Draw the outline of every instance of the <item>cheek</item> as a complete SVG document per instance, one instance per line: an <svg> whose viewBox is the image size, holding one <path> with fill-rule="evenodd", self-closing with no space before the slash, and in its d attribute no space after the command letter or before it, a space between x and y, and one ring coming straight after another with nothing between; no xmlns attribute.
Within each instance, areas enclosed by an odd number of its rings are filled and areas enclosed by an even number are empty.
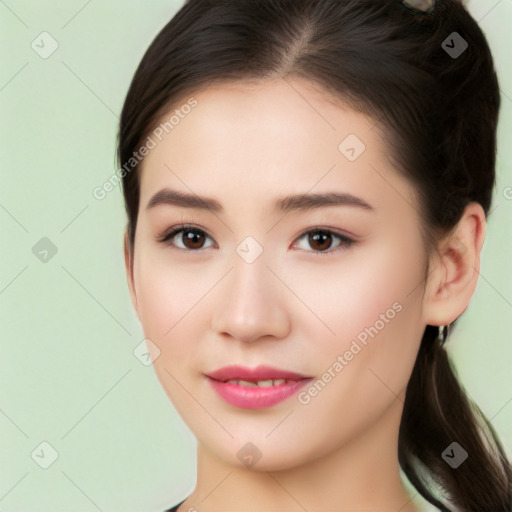
<svg viewBox="0 0 512 512"><path fill-rule="evenodd" d="M391 241L376 245L370 250L359 251L336 266L318 267L309 274L308 283L297 289L300 296L308 297L308 306L334 333L329 331L313 315L301 308L304 315L302 320L294 319L308 333L303 337L311 342L305 349L318 375L328 372L338 375L322 393L323 398L317 402L317 408L328 402L345 405L349 404L356 410L359 405L366 404L368 414L377 414L398 396L407 386L421 340L421 283L423 275L421 244L400 248L400 240Z"/></svg>
<svg viewBox="0 0 512 512"><path fill-rule="evenodd" d="M402 250L398 243L382 241L382 243L360 248L342 255L338 260L335 256L329 263L293 263L300 266L287 268L283 279L301 299L305 307L298 303L294 308L298 317L292 319L298 324L311 329L310 336L315 337L315 332L319 342L327 345L332 344L335 349L342 348L366 329L376 324L382 333L392 331L389 326L404 326L404 319L416 325L418 316L411 311L419 304L417 293L411 293L422 280L423 271L421 253L417 247L412 247ZM327 262L330 257L319 256Z"/></svg>
<svg viewBox="0 0 512 512"><path fill-rule="evenodd" d="M310 321L300 323L309 333L305 336L310 342L305 352L305 360L311 361L317 375L326 385L312 400L309 406L311 415L319 417L327 410L345 410L347 431L360 429L362 424L373 421L398 399L404 399L403 394L409 380L421 339L421 291L410 293L422 277L421 258L411 258L417 264L408 264L404 257L398 257L396 250L383 247L381 251L358 255L357 264L339 272L328 272L327 293L316 292L309 305L336 334L329 333L312 315Z"/></svg>
<svg viewBox="0 0 512 512"><path fill-rule="evenodd" d="M391 390L397 394L406 386L418 351L422 328L421 321L421 284L423 277L423 256L421 252L421 244L400 247L401 240L391 240L358 259L358 264L361 269L357 276L353 275L350 279L354 292L344 298L347 312L344 316L348 327L347 331L348 337L344 337L344 350L357 351L358 345L361 349L353 359L358 361L353 367L359 374L361 390L365 381L369 391L379 396L378 389L384 399ZM338 323L341 332L344 326Z"/></svg>
<svg viewBox="0 0 512 512"><path fill-rule="evenodd" d="M200 314L201 306L201 300L205 297L215 281L214 276L210 279L207 272L202 271L200 266L188 265L176 265L171 258L166 258L164 253L160 254L142 249L139 260L135 262L134 275L141 321L146 337L150 338L159 348L164 356L171 351L174 360L180 360L192 347L195 337L191 331L196 331L206 319Z"/></svg>

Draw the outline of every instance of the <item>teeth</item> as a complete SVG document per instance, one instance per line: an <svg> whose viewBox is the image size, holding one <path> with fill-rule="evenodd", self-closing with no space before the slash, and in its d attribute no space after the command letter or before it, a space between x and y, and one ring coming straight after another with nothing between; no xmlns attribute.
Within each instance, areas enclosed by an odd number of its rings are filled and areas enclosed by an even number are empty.
<svg viewBox="0 0 512 512"><path fill-rule="evenodd" d="M276 386L280 384L281 384L280 380L272 381L274 380L265 380L263 381L258 381L257 385L260 387L269 387Z"/></svg>
<svg viewBox="0 0 512 512"><path fill-rule="evenodd" d="M241 385L247 387L258 387L258 384L254 382L245 381L241 380L229 380L228 383L236 384L237 385Z"/></svg>
<svg viewBox="0 0 512 512"><path fill-rule="evenodd" d="M285 383L290 382L284 379L277 379L273 380L265 380L254 382L243 380L231 380L226 382L230 383L246 387L265 387L278 386Z"/></svg>

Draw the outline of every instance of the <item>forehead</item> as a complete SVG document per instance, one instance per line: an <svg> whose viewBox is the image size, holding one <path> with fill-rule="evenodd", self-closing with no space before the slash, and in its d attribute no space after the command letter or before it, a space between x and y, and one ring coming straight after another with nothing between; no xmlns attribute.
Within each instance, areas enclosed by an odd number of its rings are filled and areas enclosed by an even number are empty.
<svg viewBox="0 0 512 512"><path fill-rule="evenodd" d="M286 79L278 79L256 82L215 84L175 103L172 112L162 117L162 124L191 97L197 102L196 107L185 109L159 140L154 136L156 145L145 158L141 167L141 204L145 205L151 196L164 186L199 194L222 197L234 186L241 204L256 197L279 196L288 193L304 193L315 187L324 190L333 188L360 195L379 204L387 193L389 201L396 203L397 193L412 204L414 200L411 185L394 170L388 158L389 150L379 133L376 123L371 117L353 110L347 104L309 83Z"/></svg>
<svg viewBox="0 0 512 512"><path fill-rule="evenodd" d="M260 162L264 159L271 160L281 153L288 152L287 157L291 160L290 147L303 154L313 149L317 155L331 152L333 148L337 151L339 142L350 133L369 143L376 150L384 150L383 143L374 127L375 123L373 119L352 109L340 99L335 99L317 86L301 81L286 79L271 80L237 83L227 82L213 85L174 102L173 111L184 110L188 99L193 96L198 105L179 118L175 115L173 126L167 126L163 137L171 146L189 142L196 144L194 154L187 154L188 159L195 155L201 158L209 147L214 145L217 154L227 148L231 154L237 141L245 143L236 149L236 154L246 155L252 151L257 151ZM165 127L165 120L171 118L170 113L163 116L161 126ZM262 148L273 148L272 154L261 152ZM188 149L189 143L176 156ZM157 150L151 153L161 153Z"/></svg>

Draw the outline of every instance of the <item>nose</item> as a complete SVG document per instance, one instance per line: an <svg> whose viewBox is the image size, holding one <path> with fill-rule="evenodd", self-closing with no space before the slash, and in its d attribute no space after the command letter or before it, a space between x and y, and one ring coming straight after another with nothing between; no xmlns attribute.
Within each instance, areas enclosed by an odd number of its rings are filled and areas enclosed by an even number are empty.
<svg viewBox="0 0 512 512"><path fill-rule="evenodd" d="M245 343L249 343L264 337L285 338L291 329L290 314L286 306L292 294L277 276L278 272L268 268L263 253L255 262L248 263L237 256L234 262L234 267L220 284L212 320L212 329L219 335L228 336Z"/></svg>

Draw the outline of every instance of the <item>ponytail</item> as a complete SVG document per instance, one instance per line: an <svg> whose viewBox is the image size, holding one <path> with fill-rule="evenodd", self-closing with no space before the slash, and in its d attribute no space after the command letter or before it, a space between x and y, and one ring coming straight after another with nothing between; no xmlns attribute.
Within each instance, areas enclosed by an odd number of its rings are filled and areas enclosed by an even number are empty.
<svg viewBox="0 0 512 512"><path fill-rule="evenodd" d="M445 327L440 337L437 327L427 326L406 392L404 409L399 432L399 463L408 478L424 498L444 512L512 512L512 468L506 457L495 430L479 408L468 396L458 381L456 372L444 347L448 331ZM442 503L432 493L433 483L444 494Z"/></svg>

